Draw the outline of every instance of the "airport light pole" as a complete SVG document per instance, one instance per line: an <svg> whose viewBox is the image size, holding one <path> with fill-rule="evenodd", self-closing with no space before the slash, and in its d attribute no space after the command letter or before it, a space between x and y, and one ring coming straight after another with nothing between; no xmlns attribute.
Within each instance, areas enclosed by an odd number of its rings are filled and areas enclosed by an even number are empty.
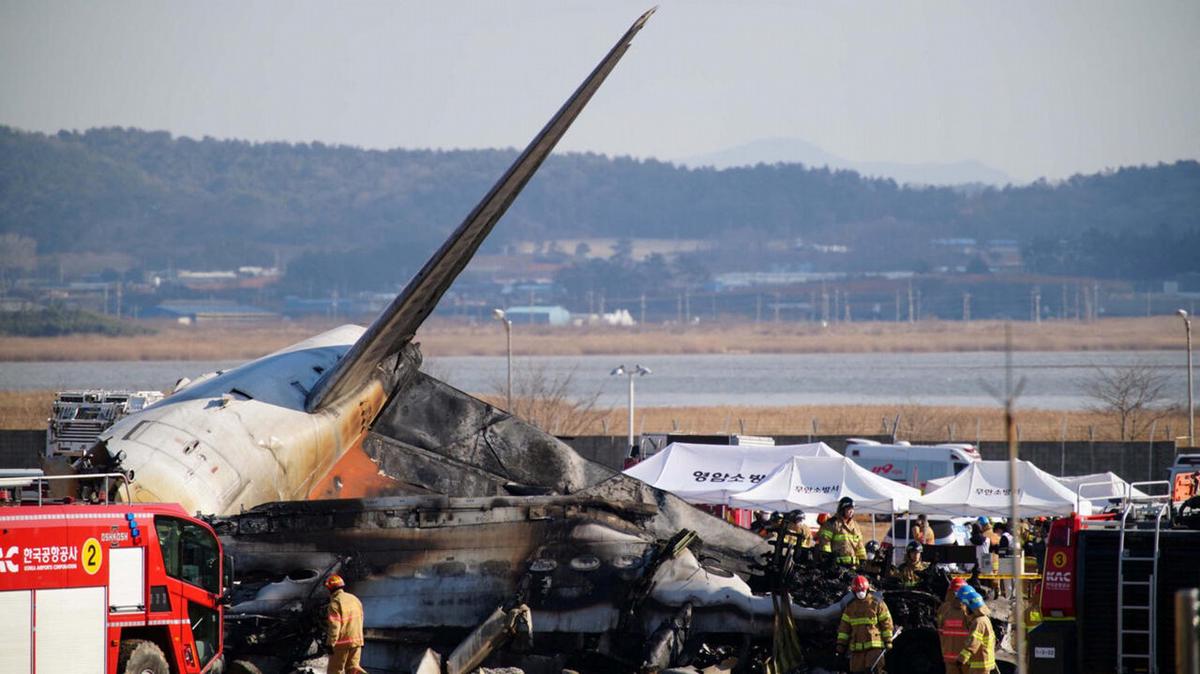
<svg viewBox="0 0 1200 674"><path fill-rule="evenodd" d="M635 394L634 377L652 374L651 370L639 364L635 364L633 368L627 370L623 364L609 372L613 376L626 376L628 380L628 446L632 457L632 452L635 447L634 442L634 428Z"/></svg>
<svg viewBox="0 0 1200 674"><path fill-rule="evenodd" d="M1194 410L1195 410L1193 398L1194 394L1193 381L1192 348L1191 325L1189 313L1185 309L1180 309L1176 312L1183 320L1186 334L1187 366L1188 410L1188 437L1189 447L1195 447L1195 425Z"/></svg>
<svg viewBox="0 0 1200 674"><path fill-rule="evenodd" d="M507 357L507 411L513 413L513 391L512 348L512 321L508 319L504 310L497 308L493 310L493 318L503 323L506 331Z"/></svg>

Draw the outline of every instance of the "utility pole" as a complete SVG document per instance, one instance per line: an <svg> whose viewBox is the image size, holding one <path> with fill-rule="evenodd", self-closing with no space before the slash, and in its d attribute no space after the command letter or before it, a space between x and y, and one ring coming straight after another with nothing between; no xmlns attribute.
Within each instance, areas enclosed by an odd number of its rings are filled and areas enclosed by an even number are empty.
<svg viewBox="0 0 1200 674"><path fill-rule="evenodd" d="M844 319L846 323L852 322L851 309L848 292L843 291L843 295Z"/></svg>
<svg viewBox="0 0 1200 674"><path fill-rule="evenodd" d="M1194 414L1195 410L1194 401L1192 349L1191 328L1191 322L1189 313L1185 309L1180 309L1176 312L1183 319L1186 333L1187 365L1188 411L1188 439L1189 447L1195 447L1195 423Z"/></svg>
<svg viewBox="0 0 1200 674"><path fill-rule="evenodd" d="M900 291L898 288L895 292L895 322L899 323L901 319L901 312Z"/></svg>
<svg viewBox="0 0 1200 674"><path fill-rule="evenodd" d="M970 322L971 318L971 308L970 304L971 300L971 294L968 292L963 292L962 319L965 322Z"/></svg>
<svg viewBox="0 0 1200 674"><path fill-rule="evenodd" d="M1034 286L1031 291L1031 310L1032 314L1031 319L1034 323L1040 324L1041 320L1041 310L1040 305L1041 299L1040 286Z"/></svg>
<svg viewBox="0 0 1200 674"><path fill-rule="evenodd" d="M640 295L640 308L639 325L644 325L646 318L646 296L643 291Z"/></svg>
<svg viewBox="0 0 1200 674"><path fill-rule="evenodd" d="M914 304L914 293L912 284L910 280L908 287L908 323L915 323Z"/></svg>
<svg viewBox="0 0 1200 674"><path fill-rule="evenodd" d="M493 310L493 318L503 323L506 332L507 396L507 412L513 413L513 381L512 358L512 321L507 316L504 310L497 308Z"/></svg>

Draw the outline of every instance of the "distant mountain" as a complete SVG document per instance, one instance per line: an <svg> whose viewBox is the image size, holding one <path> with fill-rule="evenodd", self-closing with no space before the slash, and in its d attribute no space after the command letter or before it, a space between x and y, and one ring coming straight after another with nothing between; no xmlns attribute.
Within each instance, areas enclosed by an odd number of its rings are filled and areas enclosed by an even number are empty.
<svg viewBox="0 0 1200 674"><path fill-rule="evenodd" d="M972 160L949 163L924 163L912 164L889 162L858 162L838 157L807 141L791 138L771 138L757 140L727 149L682 159L680 163L690 167L710 166L719 169L760 164L797 163L814 168L824 167L853 170L864 176L890 178L901 184L928 185L947 185L980 184L1002 186L1014 181L1002 171Z"/></svg>

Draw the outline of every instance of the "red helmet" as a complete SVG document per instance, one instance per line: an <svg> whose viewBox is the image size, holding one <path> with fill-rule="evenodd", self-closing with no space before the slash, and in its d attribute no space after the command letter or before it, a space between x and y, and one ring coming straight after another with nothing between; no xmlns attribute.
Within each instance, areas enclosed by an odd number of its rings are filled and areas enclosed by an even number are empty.
<svg viewBox="0 0 1200 674"><path fill-rule="evenodd" d="M324 584L327 589L331 591L345 587L345 582L338 574L333 574L326 579Z"/></svg>
<svg viewBox="0 0 1200 674"><path fill-rule="evenodd" d="M950 583L950 591L955 594L960 588L967 584L966 579L961 577L954 577Z"/></svg>
<svg viewBox="0 0 1200 674"><path fill-rule="evenodd" d="M869 582L867 578L861 575L857 575L851 583L851 590L854 592L864 592L869 590Z"/></svg>
<svg viewBox="0 0 1200 674"><path fill-rule="evenodd" d="M820 513L817 517L818 524L823 524L827 521L828 517L828 513Z"/></svg>

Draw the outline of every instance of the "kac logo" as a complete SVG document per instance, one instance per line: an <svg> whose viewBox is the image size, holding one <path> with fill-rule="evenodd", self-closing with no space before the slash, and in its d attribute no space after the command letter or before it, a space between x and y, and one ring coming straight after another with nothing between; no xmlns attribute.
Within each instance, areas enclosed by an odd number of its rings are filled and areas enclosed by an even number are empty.
<svg viewBox="0 0 1200 674"><path fill-rule="evenodd" d="M1069 584L1071 581L1072 573L1068 571L1050 571L1045 574L1045 580L1050 584Z"/></svg>
<svg viewBox="0 0 1200 674"><path fill-rule="evenodd" d="M0 558L0 573L7 572L14 573L19 572L20 568L15 560L18 556L19 548L16 546L11 546Z"/></svg>

